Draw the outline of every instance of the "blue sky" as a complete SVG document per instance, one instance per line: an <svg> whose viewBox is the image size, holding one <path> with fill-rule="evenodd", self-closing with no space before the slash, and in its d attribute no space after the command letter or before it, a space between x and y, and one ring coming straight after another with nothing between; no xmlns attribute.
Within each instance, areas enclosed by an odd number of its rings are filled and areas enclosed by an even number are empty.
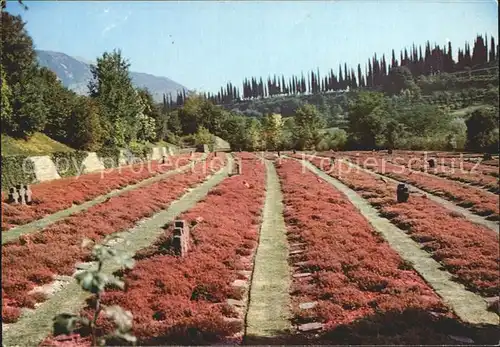
<svg viewBox="0 0 500 347"><path fill-rule="evenodd" d="M339 63L346 62L354 67L359 63L363 65L373 53L389 55L393 47L398 55L400 49L413 43L423 44L428 40L442 45L451 40L454 52L467 41L473 41L477 33L498 36L498 5L495 0L441 1L410 0L404 1L357 1L353 0L335 1L171 1L97 1L65 1L25 1L30 10L24 12L14 0L9 0L8 10L12 13L21 14L38 49L58 51L91 60L105 52L119 47L130 62L132 70L168 77L190 88L200 91L216 91L229 80L239 87L244 77L278 74L287 76L319 68L321 73L333 68L337 73Z"/></svg>

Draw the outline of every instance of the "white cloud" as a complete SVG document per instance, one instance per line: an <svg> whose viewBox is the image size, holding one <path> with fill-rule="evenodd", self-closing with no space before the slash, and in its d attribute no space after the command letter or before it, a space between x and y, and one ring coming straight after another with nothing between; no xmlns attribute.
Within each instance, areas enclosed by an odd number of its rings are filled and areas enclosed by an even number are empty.
<svg viewBox="0 0 500 347"><path fill-rule="evenodd" d="M101 35L103 36L109 31L115 28L116 28L117 24L115 23L113 23L107 26L102 30Z"/></svg>
<svg viewBox="0 0 500 347"><path fill-rule="evenodd" d="M106 33L124 23L128 20L131 14L131 11L128 12L128 13L117 22L114 22L108 25L102 30L101 34L103 37Z"/></svg>

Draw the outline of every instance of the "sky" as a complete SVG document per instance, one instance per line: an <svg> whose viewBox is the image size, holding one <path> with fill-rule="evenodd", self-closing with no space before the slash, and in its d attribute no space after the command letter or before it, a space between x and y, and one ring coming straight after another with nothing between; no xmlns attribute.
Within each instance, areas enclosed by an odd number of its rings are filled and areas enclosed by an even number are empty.
<svg viewBox="0 0 500 347"><path fill-rule="evenodd" d="M37 49L56 51L93 61L104 52L119 48L131 64L131 70L170 78L190 89L213 92L230 81L240 87L244 77L298 74L319 68L321 74L332 68L336 74L340 63L356 68L358 62L364 65L373 53L390 55L393 48L398 55L401 49L414 43L424 45L426 41L443 45L450 39L456 56L458 47L462 47L466 41L473 42L477 34L498 35L498 4L496 0L456 1L399 0L287 1L42 1L24 1L29 8L26 12L13 0L8 0L7 11L23 16Z"/></svg>

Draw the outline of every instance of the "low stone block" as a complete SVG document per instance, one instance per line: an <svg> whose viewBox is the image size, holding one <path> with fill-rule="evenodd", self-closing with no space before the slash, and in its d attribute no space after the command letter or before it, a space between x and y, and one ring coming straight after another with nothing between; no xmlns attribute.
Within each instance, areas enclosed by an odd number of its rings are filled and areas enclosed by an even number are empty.
<svg viewBox="0 0 500 347"><path fill-rule="evenodd" d="M250 271L244 270L240 270L242 271L237 272L241 275L247 278L249 278L251 276L252 272Z"/></svg>
<svg viewBox="0 0 500 347"><path fill-rule="evenodd" d="M322 323L312 322L313 323L308 323L300 325L299 324L298 330L302 332L308 332L321 330L323 328L323 324Z"/></svg>
<svg viewBox="0 0 500 347"><path fill-rule="evenodd" d="M244 288L246 288L248 286L247 281L243 280L242 280L236 279L238 280L235 280L232 284L233 287Z"/></svg>
<svg viewBox="0 0 500 347"><path fill-rule="evenodd" d="M295 263L292 265L299 267L304 267L309 265L310 264L306 261L300 261Z"/></svg>
<svg viewBox="0 0 500 347"><path fill-rule="evenodd" d="M299 308L305 310L314 308L318 303L315 301L316 302L311 302L303 303L299 304Z"/></svg>
<svg viewBox="0 0 500 347"><path fill-rule="evenodd" d="M227 299L227 304L228 304L232 306L240 307L244 307L245 305L244 301L240 300L231 299Z"/></svg>

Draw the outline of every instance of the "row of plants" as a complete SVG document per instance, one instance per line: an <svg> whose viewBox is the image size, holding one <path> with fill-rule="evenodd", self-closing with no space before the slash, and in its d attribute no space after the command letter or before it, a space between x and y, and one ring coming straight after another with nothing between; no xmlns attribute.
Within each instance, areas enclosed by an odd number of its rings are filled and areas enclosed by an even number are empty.
<svg viewBox="0 0 500 347"><path fill-rule="evenodd" d="M192 160L198 159L202 154L197 153L192 155L186 154L169 157L167 162L163 164L159 161L154 161L143 164L127 166L105 171L70 177L62 179L43 182L31 186L34 202L30 205L14 205L7 203L3 195L2 204L2 231L7 231L13 227L37 220L47 215L93 199L100 195L106 194L116 189L137 183L148 178L177 168L186 165Z"/></svg>
<svg viewBox="0 0 500 347"><path fill-rule="evenodd" d="M465 183L484 188L493 192L499 192L499 185L498 178L490 174L485 174L479 171L472 165L471 170L467 170L464 166L460 167L451 161L447 161L441 165L439 160L436 160L437 163L435 167L430 167L429 163L417 158L400 158L396 161L390 158L388 158L387 162L397 165L403 165L409 169L416 170L448 179Z"/></svg>
<svg viewBox="0 0 500 347"><path fill-rule="evenodd" d="M38 294L30 294L31 290L38 286L53 282L54 275L73 275L76 262L88 260L90 252L80 247L83 239L87 238L99 243L105 236L129 229L142 219L146 218L167 207L186 192L186 190L204 181L210 175L225 165L226 158L225 154L221 154L217 159L210 155L207 160L194 165L193 170L177 174L144 187L113 197L102 203L53 224L39 232L28 235L24 235L14 242L3 245L2 250L2 316L5 323L15 322L21 313L20 309L24 307L33 308L36 302L42 301L46 298Z"/></svg>
<svg viewBox="0 0 500 347"><path fill-rule="evenodd" d="M487 189L493 192L498 192L499 188L498 181L498 169L488 165L483 165L480 163L472 163L456 157L439 157L434 155L424 154L416 154L409 152L398 151L398 153L389 154L377 152L365 153L356 152L358 153L347 152L341 154L353 159L355 163L360 162L369 158L373 158L397 165L402 165L412 170L420 171L448 179L466 183ZM321 152L317 155L331 156L333 154L326 152ZM434 159L435 166L431 167L428 161Z"/></svg>
<svg viewBox="0 0 500 347"><path fill-rule="evenodd" d="M498 236L494 231L469 221L459 214L455 213L419 194L411 194L409 200L404 203L396 203L396 184L384 182L370 174L359 170L351 170L349 174L338 174L348 170L348 164L339 161L332 165L317 158L308 158L310 162L356 191L372 205L378 209L383 216L402 229L415 241L422 244L422 248L431 254L433 258L441 263L445 269L452 273L455 279L466 286L470 290L486 297L497 295L500 289L498 259L500 255L498 247Z"/></svg>
<svg viewBox="0 0 500 347"><path fill-rule="evenodd" d="M491 220L499 220L500 207L498 205L498 197L490 193L476 187L470 186L457 181L450 180L432 175L424 172L412 170L402 165L396 165L370 155L364 156L359 156L346 156L354 162L364 168L397 180L403 182L410 184L430 193L455 203L459 206L470 209L475 214L486 217ZM353 167L351 171L357 170Z"/></svg>
<svg viewBox="0 0 500 347"><path fill-rule="evenodd" d="M194 207L176 218L185 221L190 227L190 250L185 257L176 256L171 248L173 225L166 226L165 234L158 238L155 244L139 252L135 257L135 265L133 269L120 272L125 290L109 290L102 294L101 304L107 307L119 306L133 314L133 326L131 330L140 345L188 344L197 345L220 343L239 343L241 339L232 337L242 329L243 320L235 319L238 315L235 308L226 303L228 299L241 300L242 291L230 285L236 280L246 278L240 274L241 270L252 270L251 259L257 245L259 227L261 220L261 211L265 194L265 167L259 160L247 160L242 174L226 179L210 191L207 196ZM113 328L110 320L103 317L96 321L101 328L98 335L107 335ZM88 332L78 328L74 333L79 335L82 346L90 344ZM94 313L94 297L80 315L91 319ZM43 344L49 346L58 345L55 337L49 337Z"/></svg>
<svg viewBox="0 0 500 347"><path fill-rule="evenodd" d="M310 277L294 277L292 290L294 322L298 324L313 322L323 322L322 342L336 344L365 344L408 344L446 343L451 341L437 326L427 325L425 334L415 334L414 322L404 317L410 312L424 312L427 320L434 314L434 321L452 315L439 297L412 268L410 264L403 260L373 228L358 210L347 199L344 195L309 171L303 172L301 164L292 160L284 160L277 166L283 192L288 239L291 244L300 244L304 251L289 260L298 273L310 273ZM315 307L307 309L300 308L299 303L316 302ZM379 321L380 317L389 317L395 319L392 323ZM366 322L365 329L355 328L361 322ZM397 323L397 329L390 328Z"/></svg>

